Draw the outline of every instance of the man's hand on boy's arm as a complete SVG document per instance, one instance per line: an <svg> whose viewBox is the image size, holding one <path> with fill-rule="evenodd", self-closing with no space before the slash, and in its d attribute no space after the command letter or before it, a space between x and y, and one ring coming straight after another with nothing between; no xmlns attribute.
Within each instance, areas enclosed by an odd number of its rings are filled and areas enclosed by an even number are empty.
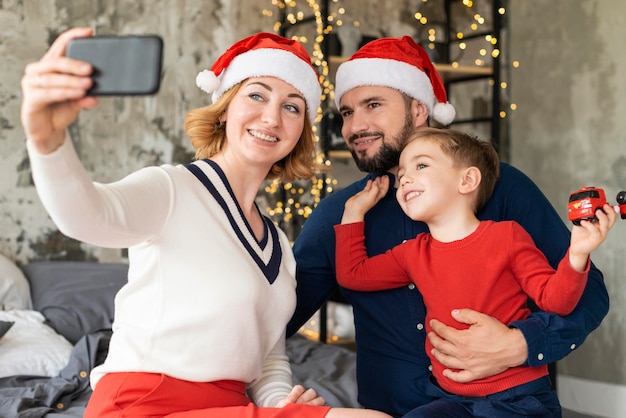
<svg viewBox="0 0 626 418"><path fill-rule="evenodd" d="M443 374L455 382L465 383L498 374L511 367L519 366L527 360L528 354L528 349L526 341L521 331L516 328L510 328L494 318L484 314L468 309L453 310L452 315L457 321L471 325L468 329L460 330L446 325L434 318L431 322L432 331L427 335L433 346L433 354L438 361L448 368ZM459 371L453 371L449 369L459 369Z"/></svg>

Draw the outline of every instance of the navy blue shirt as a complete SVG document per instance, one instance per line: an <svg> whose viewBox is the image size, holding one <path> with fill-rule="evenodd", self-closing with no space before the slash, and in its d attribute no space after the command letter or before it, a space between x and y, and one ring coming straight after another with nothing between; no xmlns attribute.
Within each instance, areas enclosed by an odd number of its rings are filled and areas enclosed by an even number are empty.
<svg viewBox="0 0 626 418"><path fill-rule="evenodd" d="M288 326L288 335L295 333L322 305L339 288L354 310L356 336L358 400L365 407L380 410L395 416L400 416L416 407L432 400L425 394L423 389L431 375L429 368L430 362L425 352L425 308L419 291L414 285L378 292L358 292L339 287L335 275L335 237L333 226L341 221L345 201L364 187L367 180L377 176L370 173L364 178L324 198L312 213L295 242L293 250L297 261L297 308ZM515 220L527 230L554 268L566 254L570 240L570 231L538 187L524 174L510 165L502 163L500 177L492 197L478 216L482 220ZM566 317L540 312L533 313L528 319L510 324L521 330L527 342L529 354L526 365L535 366L560 360L581 344L590 332L597 328L608 311L609 299L601 272L592 264L586 289L577 308ZM425 223L413 221L404 214L396 200L394 187L365 217L366 248L369 256L379 254L427 230Z"/></svg>

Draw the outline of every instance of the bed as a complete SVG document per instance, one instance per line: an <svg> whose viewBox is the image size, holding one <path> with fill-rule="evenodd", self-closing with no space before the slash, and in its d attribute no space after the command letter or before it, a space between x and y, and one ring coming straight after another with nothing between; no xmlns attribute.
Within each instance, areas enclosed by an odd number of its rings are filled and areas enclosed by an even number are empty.
<svg viewBox="0 0 626 418"><path fill-rule="evenodd" d="M91 392L89 384L89 371L104 360L107 351L113 317L113 301L115 293L126 281L128 266L121 263L46 261L29 263L19 268L7 259L0 255L0 381L0 418L81 418ZM349 349L335 344L323 344L298 335L287 340L287 351L292 367L294 383L315 388L331 406L358 407L355 373L355 352ZM564 410L563 418L581 418L590 416Z"/></svg>
<svg viewBox="0 0 626 418"><path fill-rule="evenodd" d="M0 301L3 305L0 311L0 410L0 417L39 418L82 417L87 402L91 393L89 385L89 371L103 361L107 351L113 317L113 301L115 293L126 281L128 265L120 263L46 261L29 263L19 268L0 255ZM358 406L356 395L354 352L343 347L324 344L297 335L288 340L287 350L292 366L295 383L314 388L333 406Z"/></svg>

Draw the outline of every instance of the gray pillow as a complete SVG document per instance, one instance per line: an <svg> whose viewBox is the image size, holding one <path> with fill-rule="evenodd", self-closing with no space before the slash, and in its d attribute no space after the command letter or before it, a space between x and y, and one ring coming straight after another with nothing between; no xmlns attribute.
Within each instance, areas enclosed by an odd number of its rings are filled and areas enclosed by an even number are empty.
<svg viewBox="0 0 626 418"><path fill-rule="evenodd" d="M32 307L30 296L30 291L28 282L23 273L17 265L0 253L0 305L4 310L17 309L31 309Z"/></svg>
<svg viewBox="0 0 626 418"><path fill-rule="evenodd" d="M121 263L110 263L55 261L42 261L25 264L22 269L30 284L33 309L41 312L46 319L46 323L58 333L74 344L83 336L101 329L111 328L114 316L114 298L119 289L127 282L128 265Z"/></svg>

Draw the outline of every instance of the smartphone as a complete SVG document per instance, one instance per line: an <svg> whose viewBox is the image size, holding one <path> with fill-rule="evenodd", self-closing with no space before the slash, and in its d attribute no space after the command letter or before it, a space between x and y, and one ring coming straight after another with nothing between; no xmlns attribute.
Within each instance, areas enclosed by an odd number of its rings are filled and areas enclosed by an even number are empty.
<svg viewBox="0 0 626 418"><path fill-rule="evenodd" d="M131 35L129 36L98 36L74 39L68 44L66 56L79 60L89 62L93 67L94 71L92 75L94 82L93 87L88 91L87 95L101 96L150 95L157 93L160 87L162 60L163 40L157 35Z"/></svg>

